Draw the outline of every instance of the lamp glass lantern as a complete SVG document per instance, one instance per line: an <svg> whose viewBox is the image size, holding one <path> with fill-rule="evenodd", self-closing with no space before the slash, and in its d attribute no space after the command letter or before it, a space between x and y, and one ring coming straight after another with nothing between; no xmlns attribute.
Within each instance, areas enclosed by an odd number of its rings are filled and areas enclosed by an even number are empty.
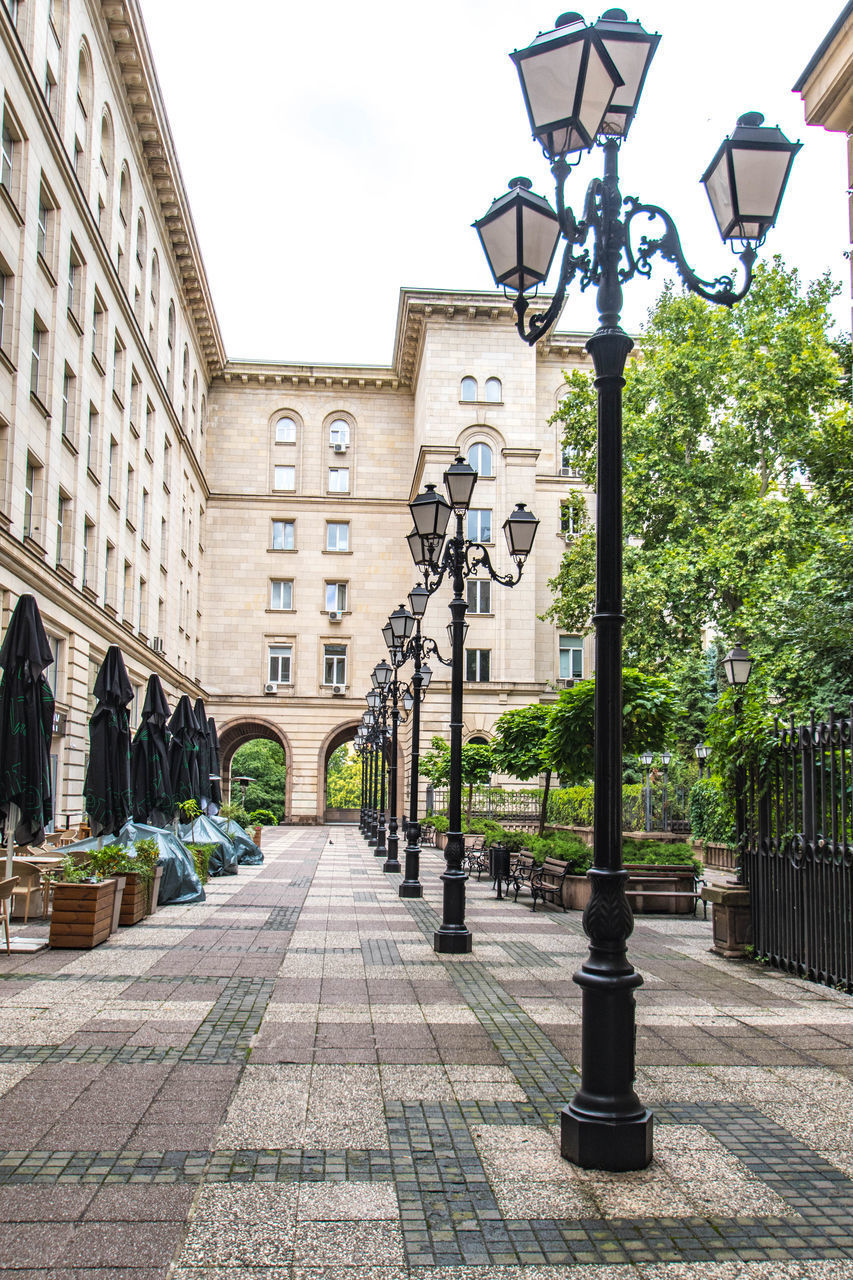
<svg viewBox="0 0 853 1280"><path fill-rule="evenodd" d="M456 511L466 511L470 503L471 497L479 475L462 456L458 456L444 474L444 482L452 508Z"/></svg>
<svg viewBox="0 0 853 1280"><path fill-rule="evenodd" d="M364 714L364 723L370 728L376 724L376 717L373 711L371 710Z"/></svg>
<svg viewBox="0 0 853 1280"><path fill-rule="evenodd" d="M428 688L432 678L433 673L431 669L428 665L424 664L419 669L418 675L419 674L421 681L421 687L424 691Z"/></svg>
<svg viewBox="0 0 853 1280"><path fill-rule="evenodd" d="M402 701L404 709L407 713L411 710L414 704L414 698L411 692L408 690L403 694Z"/></svg>
<svg viewBox="0 0 853 1280"><path fill-rule="evenodd" d="M449 622L446 629L449 643L452 649L453 644L454 622ZM469 629L469 625L466 620L462 625L462 639L464 643L467 638Z"/></svg>
<svg viewBox="0 0 853 1280"><path fill-rule="evenodd" d="M378 689L372 689L366 696L366 700L371 711L376 711L379 707L381 703L381 694Z"/></svg>
<svg viewBox="0 0 853 1280"><path fill-rule="evenodd" d="M383 659L374 669L377 679L377 685L378 689L383 690L387 688L391 681L393 676L393 668Z"/></svg>
<svg viewBox="0 0 853 1280"><path fill-rule="evenodd" d="M640 756L640 761L644 768L648 768L653 764L653 757L652 753L647 751L642 753Z"/></svg>
<svg viewBox="0 0 853 1280"><path fill-rule="evenodd" d="M661 38L659 34L648 34L638 21L628 21L625 10L614 8L606 11L593 26L623 81L622 85L616 88L599 130L604 136L626 137L634 118L650 64Z"/></svg>
<svg viewBox="0 0 853 1280"><path fill-rule="evenodd" d="M539 34L531 45L510 55L518 72L532 132L550 161L592 147L617 89L622 86L623 80L595 27L587 26L580 14L569 12L559 17L553 31Z"/></svg>
<svg viewBox="0 0 853 1280"><path fill-rule="evenodd" d="M417 584L408 594L409 607L413 616L416 620L420 620L424 616L430 595L427 589L421 584Z"/></svg>
<svg viewBox="0 0 853 1280"><path fill-rule="evenodd" d="M419 493L409 504L416 531L422 539L434 539L443 540L452 508L445 498L437 492L435 484L427 484L423 492Z"/></svg>
<svg viewBox="0 0 853 1280"><path fill-rule="evenodd" d="M747 684L750 677L753 661L748 652L739 645L735 645L723 659L723 666L728 683L733 686L743 686Z"/></svg>
<svg viewBox="0 0 853 1280"><path fill-rule="evenodd" d="M387 648L391 649L394 644L393 634L390 622L388 622L381 628L382 635Z"/></svg>
<svg viewBox="0 0 853 1280"><path fill-rule="evenodd" d="M411 637L415 624L415 616L401 604L389 616L387 625L390 629L394 646L401 647Z"/></svg>
<svg viewBox="0 0 853 1280"><path fill-rule="evenodd" d="M512 557L517 561L525 561L531 550L540 521L526 507L525 503L518 503L513 511L504 522L503 528L508 548Z"/></svg>
<svg viewBox="0 0 853 1280"><path fill-rule="evenodd" d="M543 283L549 274L561 234L557 215L547 200L533 192L530 180L522 176L509 181L509 190L494 201L485 215L473 224L477 232L491 271L497 286L522 293Z"/></svg>
<svg viewBox="0 0 853 1280"><path fill-rule="evenodd" d="M413 528L406 538L414 563L420 570L429 562L430 558L428 544L428 540L423 538L418 532L417 528Z"/></svg>
<svg viewBox="0 0 853 1280"><path fill-rule="evenodd" d="M722 239L761 242L776 221L794 157L801 147L801 143L791 143L778 127L764 127L764 116L758 112L750 112L741 116L733 133L721 145L702 177Z"/></svg>
<svg viewBox="0 0 853 1280"><path fill-rule="evenodd" d="M662 764L665 768L669 766L672 756L670 752L663 752L661 755L661 760Z"/></svg>

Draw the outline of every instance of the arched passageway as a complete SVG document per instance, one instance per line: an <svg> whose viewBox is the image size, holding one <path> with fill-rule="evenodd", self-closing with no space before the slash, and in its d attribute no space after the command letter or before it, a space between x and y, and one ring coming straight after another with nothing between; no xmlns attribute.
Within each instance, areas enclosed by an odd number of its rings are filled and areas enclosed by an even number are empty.
<svg viewBox="0 0 853 1280"><path fill-rule="evenodd" d="M353 741L361 720L353 720L337 727L328 734L320 750L318 761L318 816L323 821L341 821L358 820L360 800L352 807L334 807L329 804L328 789L329 765L331 758L339 748Z"/></svg>
<svg viewBox="0 0 853 1280"><path fill-rule="evenodd" d="M276 726L264 720L256 718L240 718L218 726L220 757L221 787L224 800L230 798L230 784L231 764L235 753L242 746L257 739L264 739L275 742L283 748L285 756L286 773L285 804L285 816L291 813L292 771L292 750L286 735Z"/></svg>

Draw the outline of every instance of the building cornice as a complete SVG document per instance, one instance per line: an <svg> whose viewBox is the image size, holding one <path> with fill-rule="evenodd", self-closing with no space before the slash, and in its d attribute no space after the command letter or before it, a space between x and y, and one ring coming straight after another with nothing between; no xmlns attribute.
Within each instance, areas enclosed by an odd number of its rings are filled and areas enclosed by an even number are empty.
<svg viewBox="0 0 853 1280"><path fill-rule="evenodd" d="M193 318L210 379L225 365L225 350L199 246L196 232L138 0L101 0L101 11L108 30L147 168L160 205L160 211L170 238L172 252L179 271L187 307Z"/></svg>

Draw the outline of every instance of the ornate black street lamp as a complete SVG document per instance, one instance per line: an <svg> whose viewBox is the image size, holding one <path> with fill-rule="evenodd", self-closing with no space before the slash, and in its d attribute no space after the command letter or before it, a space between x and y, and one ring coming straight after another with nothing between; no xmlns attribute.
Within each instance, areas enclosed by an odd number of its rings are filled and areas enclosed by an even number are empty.
<svg viewBox="0 0 853 1280"><path fill-rule="evenodd" d="M375 836L369 843L374 849L374 857L387 857L386 838L386 754L387 732L387 704L385 671L390 675L390 669L387 663L380 663L374 670L371 677L376 686L367 694L366 699L374 717L375 765L377 776L376 788L377 816ZM380 667L386 668L381 674Z"/></svg>
<svg viewBox="0 0 853 1280"><path fill-rule="evenodd" d="M669 831L668 812L668 768L672 758L670 752L666 751L661 754L661 760L663 768L663 785L662 808L662 828L664 832Z"/></svg>
<svg viewBox="0 0 853 1280"><path fill-rule="evenodd" d="M417 535L408 539L416 565L424 571L424 587L430 596L448 576L454 592L450 605L452 658L451 673L450 752L448 799L448 823L443 880L443 919L434 936L434 948L438 953L470 953L473 937L465 922L465 883L468 875L463 871L464 839L461 828L464 629L467 604L463 595L464 581L482 567L497 584L513 587L520 580L523 566L531 550L539 521L520 503L503 524L508 549L517 569L515 574L498 575L484 545L465 539L463 524L478 474L461 456L443 474L449 502L430 484L409 503ZM451 511L456 517L455 534L443 542Z"/></svg>
<svg viewBox="0 0 853 1280"><path fill-rule="evenodd" d="M747 651L741 645L735 645L724 658L722 662L727 681L736 692L734 703L734 715L735 735L737 738L740 727L744 691L750 677L753 664L753 660ZM737 859L737 871L736 876L738 883L744 883L745 875L744 853L747 839L746 820L746 771L741 759L739 744L735 747L739 755L735 770L735 816Z"/></svg>
<svg viewBox="0 0 853 1280"><path fill-rule="evenodd" d="M653 756L651 752L643 752L639 758L645 774L644 793L644 829L647 833L651 831L651 785L650 772L653 761Z"/></svg>
<svg viewBox="0 0 853 1280"><path fill-rule="evenodd" d="M622 285L637 275L649 276L655 253L673 263L687 287L709 301L732 306L750 286L757 248L776 219L793 158L798 148L756 113L742 116L702 176L722 238L737 246L746 277L739 290L729 274L707 282L687 265L672 217L660 207L622 198L618 184L618 151L632 123L648 67L660 39L612 8L590 27L575 12L561 16L554 31L540 35L528 49L514 53L533 133L543 147L555 178L557 210L531 191L529 180L517 178L476 225L496 283L513 296L519 334L531 345L548 331L560 315L569 283L577 275L582 288L596 285L600 327L586 345L594 364L598 397L596 637L594 853L590 901L584 913L584 927L590 939L590 954L575 977L583 992L581 1088L562 1115L562 1155L582 1166L616 1170L644 1168L652 1159L652 1117L634 1092L635 989L642 981L627 959L627 941L634 923L626 897L621 844L622 694L622 394L624 365L633 343L620 326ZM600 142L604 151L604 177L590 182L580 219L565 202L565 182L582 151ZM528 318L529 297L546 278L561 236L565 243L557 290L548 308ZM640 216L663 224L662 235L632 243L633 221Z"/></svg>
<svg viewBox="0 0 853 1280"><path fill-rule="evenodd" d="M413 615L401 604L391 615L382 630L391 660L391 666L383 662L381 666L388 669L388 677L385 682L391 709L391 754L389 766L389 804L390 810L388 844L388 851L383 870L396 873L401 871L398 849L398 728L401 717L400 710L401 684L396 673L405 659L402 655L403 649L412 632L415 622Z"/></svg>
<svg viewBox="0 0 853 1280"><path fill-rule="evenodd" d="M699 775L700 781L703 777L707 759L712 749L706 744L700 743L694 747L694 753L698 761Z"/></svg>

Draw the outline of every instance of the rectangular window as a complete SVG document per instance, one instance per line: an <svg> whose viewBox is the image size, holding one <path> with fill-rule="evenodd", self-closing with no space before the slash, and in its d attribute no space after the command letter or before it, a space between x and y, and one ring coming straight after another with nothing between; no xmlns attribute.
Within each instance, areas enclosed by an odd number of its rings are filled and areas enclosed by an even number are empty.
<svg viewBox="0 0 853 1280"><path fill-rule="evenodd" d="M483 649L466 649L466 681L471 682L487 682L490 678L490 651Z"/></svg>
<svg viewBox="0 0 853 1280"><path fill-rule="evenodd" d="M110 437L108 457L108 479L107 487L108 497L114 501L117 501L117 486L118 482L117 469L118 444L114 437Z"/></svg>
<svg viewBox="0 0 853 1280"><path fill-rule="evenodd" d="M574 477L579 475L579 471L576 465L576 450L572 447L566 446L562 446L561 453L561 474L564 476L570 476Z"/></svg>
<svg viewBox="0 0 853 1280"><path fill-rule="evenodd" d="M295 489L295 466L277 466L274 467L274 489L282 491L291 491Z"/></svg>
<svg viewBox="0 0 853 1280"><path fill-rule="evenodd" d="M147 634L147 614L148 610L147 587L146 579L140 577L137 604L137 609L136 630L140 633Z"/></svg>
<svg viewBox="0 0 853 1280"><path fill-rule="evenodd" d="M292 610L293 583L289 580L271 580L270 606L271 610Z"/></svg>
<svg viewBox="0 0 853 1280"><path fill-rule="evenodd" d="M40 469L29 457L26 466L25 479L23 537L32 538L38 530L34 522L37 518L38 500L37 487Z"/></svg>
<svg viewBox="0 0 853 1280"><path fill-rule="evenodd" d="M131 621L133 600L132 567L129 561L125 561L124 565L122 583L122 595L121 614L122 618Z"/></svg>
<svg viewBox="0 0 853 1280"><path fill-rule="evenodd" d="M477 614L491 614L491 582L487 580L469 580L467 584L467 601L469 613Z"/></svg>
<svg viewBox="0 0 853 1280"><path fill-rule="evenodd" d="M582 638L576 635L560 635L559 640L559 679L583 679L583 643Z"/></svg>
<svg viewBox="0 0 853 1280"><path fill-rule="evenodd" d="M323 684L331 686L344 686L346 682L346 672L347 650L345 645L327 644L324 648L324 667Z"/></svg>
<svg viewBox="0 0 853 1280"><path fill-rule="evenodd" d="M68 274L67 309L79 323L82 288L82 258L72 238L70 250Z"/></svg>
<svg viewBox="0 0 853 1280"><path fill-rule="evenodd" d="M146 399L145 416L145 424L144 449L150 458L152 455L152 446L154 434L155 422L155 411L154 407L150 401Z"/></svg>
<svg viewBox="0 0 853 1280"><path fill-rule="evenodd" d="M2 126L2 147L0 147L0 182L10 196L14 198L16 194L15 187L19 139L8 112L4 110Z"/></svg>
<svg viewBox="0 0 853 1280"><path fill-rule="evenodd" d="M92 551L94 543L94 523L87 517L84 522L83 538L82 581L82 587L91 587L91 583L94 576L94 567L92 557Z"/></svg>
<svg viewBox="0 0 853 1280"><path fill-rule="evenodd" d="M31 393L43 402L45 397L47 338L46 328L40 318L34 315L31 364Z"/></svg>
<svg viewBox="0 0 853 1280"><path fill-rule="evenodd" d="M349 550L349 523L328 522L326 527L327 531L326 548L329 551L345 552Z"/></svg>
<svg viewBox="0 0 853 1280"><path fill-rule="evenodd" d="M349 468L329 468L328 492L349 492Z"/></svg>
<svg viewBox="0 0 853 1280"><path fill-rule="evenodd" d="M486 543L492 543L492 509L475 509L471 508L468 512L467 521L467 538L472 541Z"/></svg>
<svg viewBox="0 0 853 1280"><path fill-rule="evenodd" d="M148 520L149 494L147 489L143 487L141 496L140 517L140 535L143 543L147 543L148 537Z"/></svg>
<svg viewBox="0 0 853 1280"><path fill-rule="evenodd" d="M113 563L115 548L110 542L107 542L105 550L103 584L103 598L104 604L112 603L114 593L113 590Z"/></svg>
<svg viewBox="0 0 853 1280"><path fill-rule="evenodd" d="M73 439L74 420L75 416L76 384L76 377L66 363L63 376L61 423L61 432L63 437Z"/></svg>
<svg viewBox="0 0 853 1280"><path fill-rule="evenodd" d="M291 520L272 520L272 550L295 550L295 522Z"/></svg>
<svg viewBox="0 0 853 1280"><path fill-rule="evenodd" d="M171 471L172 467L171 456L171 442L167 437L164 441L163 460L163 485L166 490L170 492L171 484Z"/></svg>
<svg viewBox="0 0 853 1280"><path fill-rule="evenodd" d="M12 276L0 262L0 347L7 349L11 326L7 324L7 308L11 306L12 290Z"/></svg>
<svg viewBox="0 0 853 1280"><path fill-rule="evenodd" d="M60 490L58 498L57 509L56 566L65 565L65 558L66 552L70 551L71 544L70 533L70 498Z"/></svg>
<svg viewBox="0 0 853 1280"><path fill-rule="evenodd" d="M99 414L94 405L90 403L88 419L87 438L87 469L97 475L96 469L99 449Z"/></svg>
<svg viewBox="0 0 853 1280"><path fill-rule="evenodd" d="M51 260L53 219L54 208L53 204L43 186L39 196L39 203L37 223L37 251L48 264Z"/></svg>
<svg viewBox="0 0 853 1280"><path fill-rule="evenodd" d="M328 612L334 612L343 613L347 608L347 583L341 582L327 582L325 589L325 607Z"/></svg>
<svg viewBox="0 0 853 1280"><path fill-rule="evenodd" d="M133 466L128 463L125 496L125 516L127 523L134 527L135 524L135 500L136 496L135 485L135 474Z"/></svg>
<svg viewBox="0 0 853 1280"><path fill-rule="evenodd" d="M96 290L94 299L92 329L92 356L98 364L101 372L104 372L106 353L106 331L107 325L105 305Z"/></svg>
<svg viewBox="0 0 853 1280"><path fill-rule="evenodd" d="M268 649L268 679L270 683L279 684L291 684L292 645L271 645Z"/></svg>
<svg viewBox="0 0 853 1280"><path fill-rule="evenodd" d="M163 567L167 564L168 545L168 525L166 517L161 517L160 561Z"/></svg>
<svg viewBox="0 0 853 1280"><path fill-rule="evenodd" d="M116 331L114 343L113 378L113 392L123 406L125 394L124 383L125 383L126 351L123 341Z"/></svg>
<svg viewBox="0 0 853 1280"><path fill-rule="evenodd" d="M135 367L131 366L130 387L129 422L131 428L138 437L140 431L142 408L142 386L140 378Z"/></svg>

